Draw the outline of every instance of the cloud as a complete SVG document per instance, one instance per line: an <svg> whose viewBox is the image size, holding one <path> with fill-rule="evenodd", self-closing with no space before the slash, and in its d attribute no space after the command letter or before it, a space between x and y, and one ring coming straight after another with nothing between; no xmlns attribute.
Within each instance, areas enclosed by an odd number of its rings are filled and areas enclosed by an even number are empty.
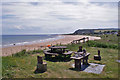
<svg viewBox="0 0 120 80"><path fill-rule="evenodd" d="M32 3L28 2L12 3L3 3L2 9L3 15L3 28L5 29L14 28L19 29L23 29L27 31L27 29L31 29L31 31L34 27L34 31L36 28L36 30L40 28L40 31L37 33L67 33L72 32L77 29L82 28L96 28L113 27L117 27L117 18L118 16L117 3L96 3L92 3L88 1L90 0L85 0L81 2L80 0L75 0L73 3L73 0L69 1L59 0L54 0L54 2L49 0L43 1L44 0L40 0L40 2L36 2ZM9 33L14 33L13 31L9 31ZM4 33L6 33L5 31Z"/></svg>
<svg viewBox="0 0 120 80"><path fill-rule="evenodd" d="M87 2L119 2L119 0L63 0L61 1L68 2L77 2L75 1L84 2L82 1ZM50 2L51 0L4 0L1 2ZM52 0L54 2L58 2L58 0Z"/></svg>
<svg viewBox="0 0 120 80"><path fill-rule="evenodd" d="M19 25L15 26L14 27L14 28L18 29L22 30L20 29L25 29L21 26Z"/></svg>

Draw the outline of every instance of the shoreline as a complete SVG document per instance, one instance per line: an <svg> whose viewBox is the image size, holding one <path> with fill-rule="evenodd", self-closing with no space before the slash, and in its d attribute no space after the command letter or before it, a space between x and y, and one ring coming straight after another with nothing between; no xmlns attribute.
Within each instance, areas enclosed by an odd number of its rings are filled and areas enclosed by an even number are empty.
<svg viewBox="0 0 120 80"><path fill-rule="evenodd" d="M65 45L69 44L74 40L80 39L84 37L89 37L89 40L93 40L102 39L99 37L92 36L80 35L59 35L64 37L65 38L55 40L49 41L38 43L29 44L21 45L17 45L8 47L2 48L2 54L0 56L9 56L18 52L23 51L21 50L26 49L26 51L36 50L40 49L41 50L45 49L47 46L47 45L51 45L52 43L52 45L61 44Z"/></svg>
<svg viewBox="0 0 120 80"><path fill-rule="evenodd" d="M13 43L14 42L7 44L2 44L2 48L4 48L16 46L29 45L36 44L37 43L41 43L49 41L51 41L64 38L64 36L58 35L53 35L56 37L52 37L52 36L48 38L42 39L38 39L30 41L26 40L26 41L19 42L15 42ZM36 36L36 35L35 34L35 36Z"/></svg>

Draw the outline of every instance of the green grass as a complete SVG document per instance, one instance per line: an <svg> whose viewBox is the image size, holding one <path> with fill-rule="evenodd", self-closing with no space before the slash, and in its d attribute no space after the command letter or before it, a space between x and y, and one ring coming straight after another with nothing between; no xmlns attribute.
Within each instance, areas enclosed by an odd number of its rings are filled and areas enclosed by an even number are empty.
<svg viewBox="0 0 120 80"><path fill-rule="evenodd" d="M102 64L106 65L102 73L100 74L87 73L82 71L79 71L71 70L72 66L71 66L74 62L74 60L68 61L69 62L59 61L55 62L43 60L46 62L47 62L47 71L43 73L41 73L35 74L34 71L36 70L37 60L37 55L45 57L44 56L43 51L39 50L36 50L27 52L24 50L18 53L11 56L3 57L2 58L2 69L3 71L2 76L5 78L117 78L118 76L118 63L115 61L118 60L118 49L109 48L93 47L88 46L86 42L85 44L77 44L67 45L68 49L72 50L73 51L77 51L79 46L82 45L87 51L87 52L91 53L90 57L89 58L89 62L91 63L95 63ZM97 52L98 48L101 52L102 60L100 61L95 61L93 58L93 56L97 54ZM105 37L104 37L100 40L96 42L106 42L102 39L105 39ZM111 41L112 46L114 43L115 45L114 39L113 42ZM107 38L113 36L111 35L107 37Z"/></svg>
<svg viewBox="0 0 120 80"><path fill-rule="evenodd" d="M118 49L118 44L114 44L102 42L94 41L88 41L88 43L84 44L90 47L96 47L105 48L109 48Z"/></svg>

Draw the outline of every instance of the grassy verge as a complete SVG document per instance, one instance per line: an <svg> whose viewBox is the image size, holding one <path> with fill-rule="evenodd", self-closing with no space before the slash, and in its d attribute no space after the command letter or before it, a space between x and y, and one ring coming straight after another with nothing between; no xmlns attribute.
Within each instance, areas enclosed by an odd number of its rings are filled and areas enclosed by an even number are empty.
<svg viewBox="0 0 120 80"><path fill-rule="evenodd" d="M118 76L118 63L116 61L118 58L118 49L116 48L111 48L107 47L105 48L97 46L88 46L89 41L88 43L82 44L69 44L67 45L68 49L72 50L73 51L77 51L79 46L82 45L87 51L87 52L91 53L90 57L89 58L89 62L92 63L104 64L106 65L102 73L100 74L87 73L82 71L77 71L71 70L72 66L71 66L74 62L74 60L68 61L67 62L61 61L57 61L55 62L51 61L47 61L44 59L45 62L47 62L47 71L43 73L42 73L35 74L34 71L36 70L37 60L37 55L45 57L44 56L43 51L39 50L36 50L27 52L24 50L18 53L11 56L3 57L2 58L2 69L3 71L2 76L5 78L117 78ZM97 54L97 51L98 49L102 51L101 52L102 60L100 61L95 61L93 58L93 56ZM94 41L97 43L98 42L104 43L106 41L102 41L103 39L106 40L108 40L104 38L106 37L102 37L102 39L98 41ZM112 40L111 45L117 44L113 41ZM107 37L107 38L112 36L111 35Z"/></svg>

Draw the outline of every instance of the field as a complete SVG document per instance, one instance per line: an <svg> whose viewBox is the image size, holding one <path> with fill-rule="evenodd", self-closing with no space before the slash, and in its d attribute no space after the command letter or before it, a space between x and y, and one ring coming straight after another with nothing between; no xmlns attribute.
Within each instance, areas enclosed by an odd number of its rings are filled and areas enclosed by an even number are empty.
<svg viewBox="0 0 120 80"><path fill-rule="evenodd" d="M2 74L3 78L109 78L118 78L118 70L119 72L118 65L119 63L115 61L118 60L118 37L115 35L102 35L101 38L103 39L96 41L90 41L86 43L74 44L69 44L67 45L68 49L72 50L73 51L77 51L79 46L82 45L87 51L87 52L91 53L90 57L89 58L89 62L92 63L105 64L105 66L103 72L100 74L87 73L82 71L77 71L73 69L71 65L74 63L74 60L66 61L58 60L60 61L49 61L44 59L45 62L47 62L47 71L43 73L35 73L37 62L37 55L45 57L44 56L43 51L39 50L27 52L24 49L23 51L11 56L3 57L2 58ZM93 56L97 54L97 52L98 48L101 52L102 60L100 61L95 61L93 58ZM104 47L106 45L108 46ZM101 45L105 45L103 46ZM113 47L114 46L116 47Z"/></svg>
<svg viewBox="0 0 120 80"><path fill-rule="evenodd" d="M118 31L116 30L95 30L95 32L104 32L107 31L105 32L110 31Z"/></svg>

